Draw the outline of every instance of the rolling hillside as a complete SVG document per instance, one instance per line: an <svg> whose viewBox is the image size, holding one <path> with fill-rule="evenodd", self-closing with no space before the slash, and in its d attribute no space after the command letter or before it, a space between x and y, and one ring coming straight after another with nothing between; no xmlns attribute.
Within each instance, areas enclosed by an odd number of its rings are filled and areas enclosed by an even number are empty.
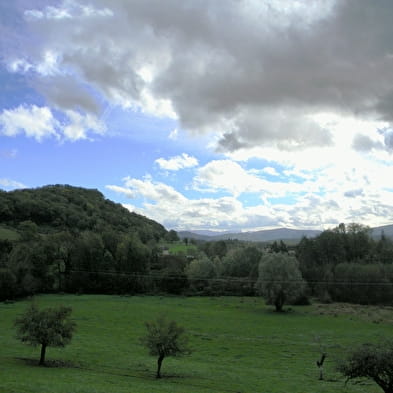
<svg viewBox="0 0 393 393"><path fill-rule="evenodd" d="M145 217L129 211L120 204L115 203L107 199L98 190L75 187L68 185L49 185L41 188L16 190L8 192L0 191L0 237L7 238L14 241L19 230L28 223L36 226L39 233L51 233L65 230L75 232L88 230L95 232L100 232L109 230L120 233L136 232L144 243L150 239L158 239L164 237L168 231L160 224Z"/></svg>

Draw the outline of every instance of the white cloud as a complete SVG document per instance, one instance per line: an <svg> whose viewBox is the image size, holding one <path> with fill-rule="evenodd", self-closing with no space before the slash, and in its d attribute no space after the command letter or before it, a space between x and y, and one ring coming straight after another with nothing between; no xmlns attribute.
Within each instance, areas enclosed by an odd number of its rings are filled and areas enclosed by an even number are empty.
<svg viewBox="0 0 393 393"><path fill-rule="evenodd" d="M41 87L49 101L63 103L71 96L76 84L89 87L90 94L126 108L140 109L150 114L178 118L180 128L196 133L211 132L217 135L218 148L223 152L254 151L258 147L291 151L339 144L332 136L331 124L326 126L315 114L328 111L338 116L353 116L361 120L393 122L393 72L390 39L393 32L389 16L393 6L390 0L371 2L367 0L314 0L311 5L306 1L272 0L267 3L252 0L226 2L225 7L220 0L205 2L190 0L179 1L141 0L119 1L93 0L88 4L75 0L63 0L57 4L25 10L28 25L40 39L13 57L14 70L24 72L34 69L42 76L69 75L77 81L63 88L64 99L56 89ZM82 109L88 111L95 110L91 102ZM365 149L364 140L353 146Z"/></svg>
<svg viewBox="0 0 393 393"><path fill-rule="evenodd" d="M23 134L27 137L33 138L40 142L46 138L53 137L59 140L63 140L74 141L82 139L87 139L89 134L93 133L98 134L103 134L106 130L105 125L93 115L89 114L84 115L72 110L67 110L65 113L68 121L63 124L58 121L53 114L50 108L46 107L39 107L35 105L27 106L22 106L12 109L5 109L0 115L0 135L12 137Z"/></svg>
<svg viewBox="0 0 393 393"><path fill-rule="evenodd" d="M68 116L69 122L63 129L63 134L66 140L74 141L82 139L87 139L89 133L103 134L106 130L105 126L94 116L89 114L83 115L75 111L67 110L66 115Z"/></svg>
<svg viewBox="0 0 393 393"><path fill-rule="evenodd" d="M195 157L191 156L186 153L182 153L181 155L173 157L167 160L163 158L156 159L155 162L161 167L159 168L172 171L176 171L181 169L194 167L198 165L198 161Z"/></svg>
<svg viewBox="0 0 393 393"><path fill-rule="evenodd" d="M30 107L20 106L14 109L4 110L0 115L0 131L2 135L9 136L15 136L22 133L29 137L35 138L38 142L48 137L59 137L57 129L60 125L59 123L52 114L51 110L47 107L38 107L33 105Z"/></svg>
<svg viewBox="0 0 393 393"><path fill-rule="evenodd" d="M263 177L263 169L258 171L254 168L246 171L239 163L228 160L219 160L213 161L198 169L193 181L196 190L201 192L200 197L189 198L165 183L154 181L151 177L143 179L125 178L123 186L107 186L112 190L135 200L142 198L143 203L134 209L139 213L148 216L164 224L169 228L190 229L252 230L269 227L313 228L317 229L330 228L342 222L359 222L372 226L388 224L393 221L393 192L390 182L392 166L382 162L370 161L367 156L361 157L353 151L352 155L337 158L336 164L308 171L289 167L281 172L280 181ZM249 205L242 197L242 193L254 193L259 200L256 205ZM202 193L206 192L229 192L227 197L207 197Z"/></svg>
<svg viewBox="0 0 393 393"><path fill-rule="evenodd" d="M131 0L127 1L91 0L88 5L78 0L65 0L24 12L30 37L24 37L23 48L11 47L7 62L11 71L28 75L34 87L46 97L48 104L63 112L65 118L61 123L49 107L26 106L5 110L0 115L0 134L10 136L22 134L40 141L48 137L64 140L86 139L106 131L99 119L100 105L117 106L177 120L176 128L169 134L169 139L176 140L181 129L206 138L209 148L224 154L227 159L214 160L195 170L196 175L190 182L196 191L230 194L225 198L189 199L169 185L148 179L125 178L123 186L107 186L131 198L142 197L146 202L140 210L157 218L185 225L193 215L200 225L241 225L245 227L263 223L314 226L333 224L338 220L364 221L369 224L393 221L391 184L393 137L393 74L391 0L312 1L274 0L267 2L252 0L224 2L220 1L178 0ZM180 156L156 159L160 168L173 171L198 166L197 159L184 153ZM245 207L240 200L244 193L256 193L261 201L261 206ZM255 156L269 163L270 167L249 169L245 162ZM281 203L278 198L289 200Z"/></svg>
<svg viewBox="0 0 393 393"><path fill-rule="evenodd" d="M6 178L0 178L0 187L5 188L3 189L9 190L23 188L27 188L27 186L20 182Z"/></svg>
<svg viewBox="0 0 393 393"><path fill-rule="evenodd" d="M198 169L195 178L194 176L193 184L195 188L200 191L211 192L226 191L235 196L248 192L259 193L263 198L268 197L279 197L291 193L302 192L305 187L311 188L313 184L300 184L289 181L283 182L279 181L273 182L267 180L262 177L257 176L253 170L246 170L238 163L231 160L215 160Z"/></svg>

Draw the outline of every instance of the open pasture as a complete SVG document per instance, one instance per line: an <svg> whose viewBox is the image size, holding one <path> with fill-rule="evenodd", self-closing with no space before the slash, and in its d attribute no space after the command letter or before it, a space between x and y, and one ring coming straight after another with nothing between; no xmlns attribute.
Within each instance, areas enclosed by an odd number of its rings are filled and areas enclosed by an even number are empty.
<svg viewBox="0 0 393 393"><path fill-rule="evenodd" d="M214 298L192 297L179 297L76 295L42 295L33 300L41 307L60 305L72 306L77 328L72 343L63 349L48 348L47 355L48 367L38 367L39 350L16 341L13 325L14 318L24 311L30 300L0 304L0 330L1 340L0 363L0 392L15 393L181 393L227 392L306 393L378 393L380 389L370 381L355 385L349 384L335 372L335 364L351 346L393 335L391 309L355 308L330 305L297 306L284 313L276 313L259 298L221 297ZM189 356L178 358L166 358L163 363L161 380L154 379L156 359L148 355L146 350L138 341L145 331L144 322L155 318L160 314L165 314L186 328L194 352ZM320 357L320 344L327 352L324 381L317 380L319 373L315 363Z"/></svg>

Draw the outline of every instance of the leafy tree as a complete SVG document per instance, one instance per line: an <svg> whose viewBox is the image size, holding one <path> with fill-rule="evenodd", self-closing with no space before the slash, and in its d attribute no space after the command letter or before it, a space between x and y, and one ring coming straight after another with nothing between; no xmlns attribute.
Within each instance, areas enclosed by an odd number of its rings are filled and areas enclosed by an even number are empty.
<svg viewBox="0 0 393 393"><path fill-rule="evenodd" d="M385 236L384 232L382 232L381 236L375 247L375 257L380 263L387 264L392 264L393 262L393 241Z"/></svg>
<svg viewBox="0 0 393 393"><path fill-rule="evenodd" d="M144 323L146 324L147 334L141 338L141 342L149 351L150 355L158 356L156 378L161 378L161 366L165 357L172 356L178 356L192 353L188 346L188 338L184 335L185 330L174 321L166 319L165 316L160 316L157 320Z"/></svg>
<svg viewBox="0 0 393 393"><path fill-rule="evenodd" d="M187 277L184 271L187 263L187 259L183 256L179 255L164 255L159 258L159 262L156 267L161 269L155 275L158 280L156 284L159 290L173 294L179 294L183 291L188 287L188 282Z"/></svg>
<svg viewBox="0 0 393 393"><path fill-rule="evenodd" d="M353 261L365 259L370 253L372 248L372 240L370 236L371 231L369 227L361 224L353 223L349 223L346 228L346 236L345 241L346 247L347 261Z"/></svg>
<svg viewBox="0 0 393 393"><path fill-rule="evenodd" d="M202 290L209 285L208 280L216 277L216 271L214 263L203 253L200 258L194 260L186 267L185 272L190 283L191 288L198 291Z"/></svg>
<svg viewBox="0 0 393 393"><path fill-rule="evenodd" d="M180 241L179 240L179 238L177 232L175 230L171 230L167 233L166 238L166 240L170 242Z"/></svg>
<svg viewBox="0 0 393 393"><path fill-rule="evenodd" d="M28 220L20 223L18 229L20 230L21 234L21 239L24 241L36 240L38 236L38 227L35 223L30 220Z"/></svg>
<svg viewBox="0 0 393 393"><path fill-rule="evenodd" d="M118 244L116 253L117 265L117 270L122 272L141 273L145 273L148 269L149 260L150 254L148 249L140 240L135 234L131 234L127 236L124 236L122 240Z"/></svg>
<svg viewBox="0 0 393 393"><path fill-rule="evenodd" d="M61 306L56 308L48 308L40 310L33 303L22 315L15 320L15 326L17 330L17 338L22 341L34 346L41 345L41 351L39 365L45 365L46 348L49 346L56 347L63 347L70 342L76 326L75 322L69 319L72 309L68 307Z"/></svg>
<svg viewBox="0 0 393 393"><path fill-rule="evenodd" d="M296 300L304 291L305 284L298 266L298 262L296 258L287 254L279 253L274 253L272 254L266 254L262 256L259 266L259 276L256 285L257 289L265 299L267 303L275 305L276 311L281 311L285 303Z"/></svg>
<svg viewBox="0 0 393 393"><path fill-rule="evenodd" d="M385 393L393 393L393 341L383 342L385 343L371 344L365 344L350 352L350 353L346 360L338 366L338 370L345 376L347 377L347 381L351 380L364 378L373 380L380 386Z"/></svg>
<svg viewBox="0 0 393 393"><path fill-rule="evenodd" d="M220 273L224 276L237 277L244 277L257 278L258 274L258 266L261 256L261 251L257 248L253 246L249 246L245 247L241 247L233 249L227 253L227 254L223 259L223 271Z"/></svg>

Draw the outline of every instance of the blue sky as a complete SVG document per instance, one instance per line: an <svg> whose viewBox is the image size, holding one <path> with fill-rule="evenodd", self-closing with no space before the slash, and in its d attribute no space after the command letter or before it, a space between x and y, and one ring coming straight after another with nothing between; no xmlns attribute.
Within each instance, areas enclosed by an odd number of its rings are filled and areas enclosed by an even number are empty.
<svg viewBox="0 0 393 393"><path fill-rule="evenodd" d="M66 184L99 189L106 197L165 225L168 229L255 230L279 227L319 229L331 228L342 222L358 222L372 226L393 224L393 191L390 180L393 172L393 48L391 44L393 5L390 0L371 2L367 0L282 0L229 2L193 0L92 0L88 2L75 0L0 0L0 188L7 190L51 184Z"/></svg>

